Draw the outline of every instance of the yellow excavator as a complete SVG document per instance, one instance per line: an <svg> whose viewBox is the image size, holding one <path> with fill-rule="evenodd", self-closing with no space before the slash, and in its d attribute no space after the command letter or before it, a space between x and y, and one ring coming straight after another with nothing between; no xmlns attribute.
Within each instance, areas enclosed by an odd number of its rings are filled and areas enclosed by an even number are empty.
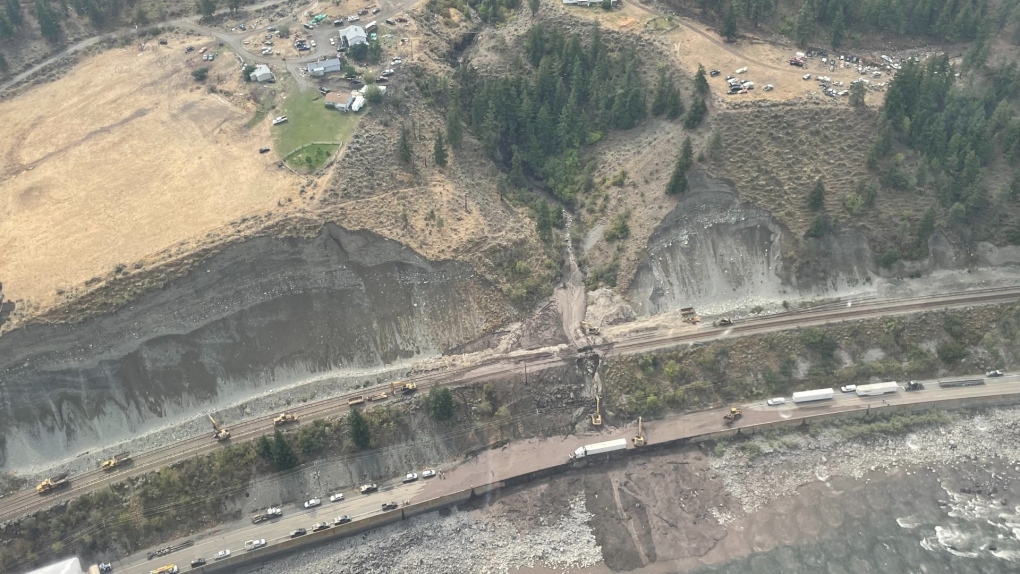
<svg viewBox="0 0 1020 574"><path fill-rule="evenodd" d="M632 441L635 447L642 446L646 446L646 439L643 433L642 417L639 417L637 435L632 438Z"/></svg>
<svg viewBox="0 0 1020 574"><path fill-rule="evenodd" d="M230 432L226 428L222 428L210 414L208 417L212 424L214 432L213 438L218 441L224 441L230 439Z"/></svg>
<svg viewBox="0 0 1020 574"><path fill-rule="evenodd" d="M101 467L105 471L110 471L131 461L130 453L124 452L125 453L118 454L111 458L103 461Z"/></svg>
<svg viewBox="0 0 1020 574"><path fill-rule="evenodd" d="M602 418L600 408L600 395L596 395L596 408L595 413L590 415L592 425L597 427L602 425Z"/></svg>
<svg viewBox="0 0 1020 574"><path fill-rule="evenodd" d="M742 412L739 408L735 407L731 407L729 414L724 415L725 425L729 426L733 425L736 421L742 417Z"/></svg>
<svg viewBox="0 0 1020 574"><path fill-rule="evenodd" d="M391 382L390 386L392 395L403 394L409 394L414 392L417 390L417 386L415 382L406 382L402 384L398 382Z"/></svg>
<svg viewBox="0 0 1020 574"><path fill-rule="evenodd" d="M279 426L298 421L296 415L290 413L284 412L274 418L274 426Z"/></svg>

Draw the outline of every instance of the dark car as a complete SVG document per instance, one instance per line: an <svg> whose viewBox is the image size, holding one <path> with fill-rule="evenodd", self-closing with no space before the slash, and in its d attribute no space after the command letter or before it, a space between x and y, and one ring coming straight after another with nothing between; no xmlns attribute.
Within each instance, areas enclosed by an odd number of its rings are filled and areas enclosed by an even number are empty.
<svg viewBox="0 0 1020 574"><path fill-rule="evenodd" d="M290 538L294 538L302 536L306 534L306 529L302 528L300 528L293 530L290 534Z"/></svg>
<svg viewBox="0 0 1020 574"><path fill-rule="evenodd" d="M382 509L383 511L387 511L392 510L398 508L398 504L395 502L390 502L386 503L382 503Z"/></svg>
<svg viewBox="0 0 1020 574"><path fill-rule="evenodd" d="M372 10L372 14L376 14L380 12L381 10L381 9L377 7Z"/></svg>
<svg viewBox="0 0 1020 574"><path fill-rule="evenodd" d="M330 528L331 525L327 522L319 522L321 523L316 523L313 527L312 532L316 532Z"/></svg>
<svg viewBox="0 0 1020 574"><path fill-rule="evenodd" d="M350 79L350 86L355 87L357 87L363 85L362 81L356 79L352 79L351 81Z"/></svg>
<svg viewBox="0 0 1020 574"><path fill-rule="evenodd" d="M348 523L352 521L351 517L347 515L342 515L335 518L334 523L335 525L339 525Z"/></svg>
<svg viewBox="0 0 1020 574"><path fill-rule="evenodd" d="M712 78L713 77L720 75L720 70L714 69L709 72L709 74Z"/></svg>
<svg viewBox="0 0 1020 574"><path fill-rule="evenodd" d="M203 558L198 558L191 561L190 566L193 568L195 568L206 565L206 560Z"/></svg>
<svg viewBox="0 0 1020 574"><path fill-rule="evenodd" d="M387 19L383 21L385 22L385 23L392 26L395 25L395 21L391 19Z"/></svg>
<svg viewBox="0 0 1020 574"><path fill-rule="evenodd" d="M263 147L259 149L259 153L262 154L267 153L271 150L270 149L269 147Z"/></svg>

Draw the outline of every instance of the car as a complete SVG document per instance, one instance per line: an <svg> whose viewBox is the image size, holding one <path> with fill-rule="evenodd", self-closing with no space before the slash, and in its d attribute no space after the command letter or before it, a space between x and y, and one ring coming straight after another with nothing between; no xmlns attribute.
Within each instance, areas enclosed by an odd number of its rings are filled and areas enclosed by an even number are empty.
<svg viewBox="0 0 1020 574"><path fill-rule="evenodd" d="M392 19L388 19L384 20L384 22L389 25L393 26L396 24L394 20Z"/></svg>
<svg viewBox="0 0 1020 574"><path fill-rule="evenodd" d="M378 486L374 482L369 484L365 484L360 487L360 492L363 494L367 494L378 490Z"/></svg>
<svg viewBox="0 0 1020 574"><path fill-rule="evenodd" d="M777 397L768 400L767 403L768 406L778 406L786 403L786 399L782 397Z"/></svg>
<svg viewBox="0 0 1020 574"><path fill-rule="evenodd" d="M363 81L356 79L351 79L349 83L351 87L357 87L363 85Z"/></svg>
<svg viewBox="0 0 1020 574"><path fill-rule="evenodd" d="M112 564L103 562L105 563L100 563L98 566L99 571L103 573L107 573L112 572L113 568L112 569Z"/></svg>
<svg viewBox="0 0 1020 574"><path fill-rule="evenodd" d="M404 483L414 482L414 481L418 480L419 477L417 473L408 473L403 480Z"/></svg>
<svg viewBox="0 0 1020 574"><path fill-rule="evenodd" d="M431 478L436 476L437 475L437 471L433 469L426 469L422 471L421 476L423 479L426 478Z"/></svg>
<svg viewBox="0 0 1020 574"><path fill-rule="evenodd" d="M342 515L337 517L336 517L334 521L334 525L339 525L348 523L352 521L351 517L347 515Z"/></svg>
<svg viewBox="0 0 1020 574"><path fill-rule="evenodd" d="M339 27L343 25L344 23L343 19L338 19L340 20L334 20L333 24L335 25L333 26Z"/></svg>
<svg viewBox="0 0 1020 574"><path fill-rule="evenodd" d="M362 9L358 11L358 15L366 15L368 12L368 10L366 9Z"/></svg>
<svg viewBox="0 0 1020 574"><path fill-rule="evenodd" d="M249 45L250 43L250 41L246 40L244 41L243 42L244 45Z"/></svg>
<svg viewBox="0 0 1020 574"><path fill-rule="evenodd" d="M317 532L330 528L331 525L327 522L321 522L314 524L312 530L313 532Z"/></svg>
<svg viewBox="0 0 1020 574"><path fill-rule="evenodd" d="M266 546L266 539L255 539L253 540L249 540L244 543L245 550L249 551L260 548Z"/></svg>
<svg viewBox="0 0 1020 574"><path fill-rule="evenodd" d="M157 42L161 45L168 45L168 41L166 39L162 38ZM112 566L111 567L112 569Z"/></svg>
<svg viewBox="0 0 1020 574"><path fill-rule="evenodd" d="M856 392L857 387L855 386L857 385L847 385L840 388L841 392L846 393L851 393Z"/></svg>
<svg viewBox="0 0 1020 574"><path fill-rule="evenodd" d="M312 508L320 505L321 503L321 499L317 498L312 498L304 503L304 508Z"/></svg>
<svg viewBox="0 0 1020 574"><path fill-rule="evenodd" d="M374 82L382 84L387 83L388 83L389 80L390 79L384 76L380 76L374 80L376 81Z"/></svg>
<svg viewBox="0 0 1020 574"><path fill-rule="evenodd" d="M348 22L355 22L360 20L360 17L355 15L356 16L349 16L348 18Z"/></svg>
<svg viewBox="0 0 1020 574"><path fill-rule="evenodd" d="M330 502L336 502L344 500L344 494L342 493L336 493L330 496Z"/></svg>
<svg viewBox="0 0 1020 574"><path fill-rule="evenodd" d="M712 69L709 73L709 74L711 77L715 77L721 74L721 71L717 69Z"/></svg>
<svg viewBox="0 0 1020 574"><path fill-rule="evenodd" d="M288 117L286 116L278 116L280 117L276 117L272 122L272 125L278 125L284 123L288 121Z"/></svg>
<svg viewBox="0 0 1020 574"><path fill-rule="evenodd" d="M400 17L396 18L396 21L400 23L406 23L409 21L405 18L403 17Z"/></svg>
<svg viewBox="0 0 1020 574"><path fill-rule="evenodd" d="M391 61L391 65L398 65L402 64L402 59L400 58L393 58Z"/></svg>
<svg viewBox="0 0 1020 574"><path fill-rule="evenodd" d="M376 14L380 12L381 10L381 9L377 7L373 9L372 10L372 14Z"/></svg>
<svg viewBox="0 0 1020 574"><path fill-rule="evenodd" d="M1004 375L1004 373L1000 370L993 370L986 373L987 378L988 377L1000 377Z"/></svg>
<svg viewBox="0 0 1020 574"><path fill-rule="evenodd" d="M195 50L195 47L193 46L188 46L187 48L186 46L185 52L188 53Z"/></svg>
<svg viewBox="0 0 1020 574"><path fill-rule="evenodd" d="M391 76L395 74L395 71L392 69L386 69L381 72L380 73L381 76L387 77Z"/></svg>
<svg viewBox="0 0 1020 574"><path fill-rule="evenodd" d="M206 565L206 560L203 558L198 558L191 561L190 566L193 568L195 568Z"/></svg>
<svg viewBox="0 0 1020 574"><path fill-rule="evenodd" d="M268 153L270 150L270 148L268 147L262 147L259 149L259 153L262 154Z"/></svg>
<svg viewBox="0 0 1020 574"><path fill-rule="evenodd" d="M302 528L298 528L292 531L291 530L290 537L292 538L296 538L304 535L307 533L306 529Z"/></svg>
<svg viewBox="0 0 1020 574"><path fill-rule="evenodd" d="M395 502L387 502L389 503L384 503L380 506L382 506L382 511L387 511L392 510L398 508L398 504Z"/></svg>
<svg viewBox="0 0 1020 574"><path fill-rule="evenodd" d="M806 81L811 79L811 75L809 74L804 74L806 75L802 76L802 79Z"/></svg>
<svg viewBox="0 0 1020 574"><path fill-rule="evenodd" d="M325 95L331 92L332 90L328 88L322 87L321 88L320 86L319 91L322 95Z"/></svg>
<svg viewBox="0 0 1020 574"><path fill-rule="evenodd" d="M220 551L216 554L214 559L216 560L220 560L228 558L230 555L230 551L229 549L225 549Z"/></svg>

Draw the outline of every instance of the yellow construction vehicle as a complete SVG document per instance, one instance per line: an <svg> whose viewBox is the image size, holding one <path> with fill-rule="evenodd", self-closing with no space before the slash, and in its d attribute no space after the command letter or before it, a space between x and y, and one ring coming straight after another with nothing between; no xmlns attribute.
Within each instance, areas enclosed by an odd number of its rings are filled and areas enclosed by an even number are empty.
<svg viewBox="0 0 1020 574"><path fill-rule="evenodd" d="M290 413L284 412L274 418L274 425L279 426L298 421L296 415Z"/></svg>
<svg viewBox="0 0 1020 574"><path fill-rule="evenodd" d="M59 475L46 479L37 485L36 490L38 494L44 494L63 487L69 485L68 475L64 473Z"/></svg>
<svg viewBox="0 0 1020 574"><path fill-rule="evenodd" d="M400 394L409 394L415 392L417 388L416 383L412 382L408 382L401 384L397 382L392 382L390 386L391 386L391 394L395 395Z"/></svg>
<svg viewBox="0 0 1020 574"><path fill-rule="evenodd" d="M590 415L591 421L592 426L602 426L602 418L600 410L600 396L596 394L596 408L595 413Z"/></svg>
<svg viewBox="0 0 1020 574"><path fill-rule="evenodd" d="M635 447L640 446L646 445L646 439L643 433L642 417L639 417L637 435L633 437L632 441Z"/></svg>
<svg viewBox="0 0 1020 574"><path fill-rule="evenodd" d="M725 423L728 426L733 424L742 417L742 413L740 409L736 407L731 407L728 414L724 415Z"/></svg>
<svg viewBox="0 0 1020 574"><path fill-rule="evenodd" d="M721 326L732 326L733 324L732 320L728 317L722 317L714 322L713 325L718 327Z"/></svg>
<svg viewBox="0 0 1020 574"><path fill-rule="evenodd" d="M601 333L599 328L592 325L586 321L580 321L580 327L584 335L600 335Z"/></svg>
<svg viewBox="0 0 1020 574"><path fill-rule="evenodd" d="M357 397L352 397L348 399L348 406L352 406L364 403L365 401L365 397L363 396L355 396Z"/></svg>
<svg viewBox="0 0 1020 574"><path fill-rule="evenodd" d="M385 400L389 397L387 393L383 392L384 393L379 393L371 395L365 398L369 401L378 401Z"/></svg>
<svg viewBox="0 0 1020 574"><path fill-rule="evenodd" d="M208 417L212 425L214 431L213 438L218 441L224 441L230 439L230 432L226 428L222 428L210 414Z"/></svg>
<svg viewBox="0 0 1020 574"><path fill-rule="evenodd" d="M686 323L696 324L701 322L701 317L697 315L695 310L692 306L687 308L682 308L681 313L682 321Z"/></svg>
<svg viewBox="0 0 1020 574"><path fill-rule="evenodd" d="M114 456L113 458L103 461L101 468L105 471L110 471L131 461L130 453L126 452Z"/></svg>

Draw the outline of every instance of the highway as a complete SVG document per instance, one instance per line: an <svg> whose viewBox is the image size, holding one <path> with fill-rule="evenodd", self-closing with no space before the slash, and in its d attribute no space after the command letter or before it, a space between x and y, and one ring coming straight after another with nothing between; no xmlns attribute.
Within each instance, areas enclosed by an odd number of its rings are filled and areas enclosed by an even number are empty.
<svg viewBox="0 0 1020 574"><path fill-rule="evenodd" d="M628 333L625 338L615 339L611 331L594 345L594 350L605 356L635 354L686 344L699 343L732 337L746 336L836 322L906 314L927 310L1013 302L1020 298L1020 288L979 290L942 296L904 300L871 300L847 307L845 302L774 315L749 318L724 328L704 324L697 326L678 323L676 327ZM12 519L66 499L82 495L114 482L153 471L170 463L222 448L222 444L213 440L211 429L208 433L148 452L134 454L134 462L120 470L108 473L98 470L72 476L70 487L41 497L30 487L7 497L0 512L0 521ZM525 367L532 372L571 364L578 356L573 349L559 348L516 353L509 357L495 356L480 361L474 365L435 371L408 377L417 384L419 394L438 384L454 386L521 376ZM306 424L315 419L346 412L351 394L297 406L290 411L299 417L299 424ZM240 422L221 421L232 433L231 442L250 440L273 431L272 416ZM387 384L358 392L367 395L391 390Z"/></svg>

